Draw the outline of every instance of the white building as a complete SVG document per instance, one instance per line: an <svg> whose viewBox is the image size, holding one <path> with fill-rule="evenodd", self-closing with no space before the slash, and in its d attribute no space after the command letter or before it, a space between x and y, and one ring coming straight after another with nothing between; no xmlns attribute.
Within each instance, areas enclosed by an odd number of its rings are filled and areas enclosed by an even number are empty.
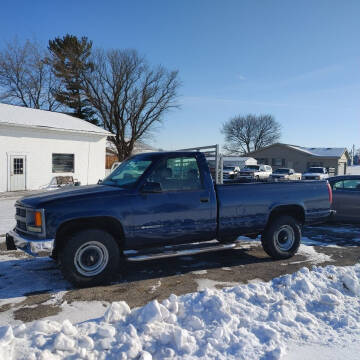
<svg viewBox="0 0 360 360"><path fill-rule="evenodd" d="M34 190L48 186L53 179L58 176L71 176L81 182L81 185L94 184L105 176L105 166L106 138L111 134L103 129L85 121L65 114L16 106L4 104L0 104L0 191Z"/></svg>
<svg viewBox="0 0 360 360"><path fill-rule="evenodd" d="M251 157L230 156L229 156L223 156L223 160L224 166L236 166L240 168L242 168L248 165L257 165L257 160Z"/></svg>

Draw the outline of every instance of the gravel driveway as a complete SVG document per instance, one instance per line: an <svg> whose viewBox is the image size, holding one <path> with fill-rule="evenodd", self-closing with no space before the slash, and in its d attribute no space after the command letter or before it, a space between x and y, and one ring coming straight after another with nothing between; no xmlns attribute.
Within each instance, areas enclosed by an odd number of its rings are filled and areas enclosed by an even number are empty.
<svg viewBox="0 0 360 360"><path fill-rule="evenodd" d="M122 278L119 273L112 285L85 289L75 289L63 279L54 262L48 258L31 258L18 251L6 252L4 243L0 244L0 327L5 322L21 320L26 322L59 314L64 310L64 303L68 306L82 302L101 302L105 307L108 302L124 300L132 307L141 306L154 299L162 300L173 293L179 295L200 290L207 287L215 287L220 288L238 283L247 283L257 281L266 281L281 275L294 272L305 266L310 267L317 265L352 265L360 261L360 226L323 225L315 227L307 227L303 233L303 243L297 255L291 259L275 261L271 259L264 253L258 240L252 241L243 237L235 249L181 257L126 264L126 272Z"/></svg>

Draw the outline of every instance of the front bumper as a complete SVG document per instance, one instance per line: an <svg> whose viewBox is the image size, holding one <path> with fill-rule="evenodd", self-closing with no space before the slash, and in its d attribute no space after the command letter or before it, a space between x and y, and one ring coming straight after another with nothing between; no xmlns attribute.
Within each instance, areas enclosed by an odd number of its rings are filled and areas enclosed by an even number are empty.
<svg viewBox="0 0 360 360"><path fill-rule="evenodd" d="M19 249L33 256L46 255L46 254L51 255L54 245L54 239L34 239L25 237L16 232L12 230L6 234L6 242L8 250L12 250Z"/></svg>

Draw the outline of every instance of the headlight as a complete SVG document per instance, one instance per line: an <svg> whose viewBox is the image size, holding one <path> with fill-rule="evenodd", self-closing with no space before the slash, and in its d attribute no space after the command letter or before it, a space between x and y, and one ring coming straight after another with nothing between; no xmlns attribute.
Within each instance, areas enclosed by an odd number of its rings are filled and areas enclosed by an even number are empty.
<svg viewBox="0 0 360 360"><path fill-rule="evenodd" d="M33 232L42 232L43 222L43 212L39 210L34 210L36 211L28 211L26 222L27 228L28 231Z"/></svg>

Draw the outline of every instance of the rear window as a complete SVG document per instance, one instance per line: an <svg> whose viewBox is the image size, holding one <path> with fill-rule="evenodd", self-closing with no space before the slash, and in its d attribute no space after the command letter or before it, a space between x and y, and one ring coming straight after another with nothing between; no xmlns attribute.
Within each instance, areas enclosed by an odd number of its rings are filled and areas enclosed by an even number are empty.
<svg viewBox="0 0 360 360"><path fill-rule="evenodd" d="M308 172L311 173L324 173L324 169L323 168L315 167L311 167L313 168L309 168Z"/></svg>
<svg viewBox="0 0 360 360"><path fill-rule="evenodd" d="M278 174L287 174L289 173L289 169L283 169L282 168L275 170L275 172L273 173Z"/></svg>

